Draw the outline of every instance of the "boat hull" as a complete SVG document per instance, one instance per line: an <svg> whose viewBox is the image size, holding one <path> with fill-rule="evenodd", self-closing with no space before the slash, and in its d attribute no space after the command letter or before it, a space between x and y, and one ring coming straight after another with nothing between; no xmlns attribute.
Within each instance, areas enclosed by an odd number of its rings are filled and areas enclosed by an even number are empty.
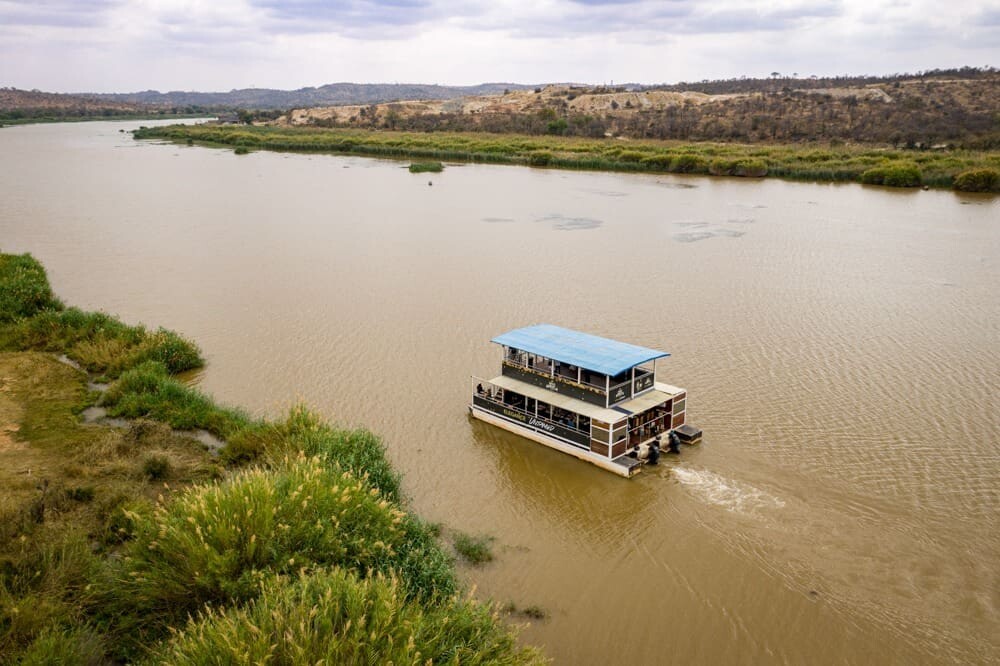
<svg viewBox="0 0 1000 666"><path fill-rule="evenodd" d="M601 468L627 478L633 476L641 471L641 465L637 464L632 465L614 461L585 449L569 444L483 409L471 404L469 408L472 416L480 420L577 458L593 464Z"/></svg>

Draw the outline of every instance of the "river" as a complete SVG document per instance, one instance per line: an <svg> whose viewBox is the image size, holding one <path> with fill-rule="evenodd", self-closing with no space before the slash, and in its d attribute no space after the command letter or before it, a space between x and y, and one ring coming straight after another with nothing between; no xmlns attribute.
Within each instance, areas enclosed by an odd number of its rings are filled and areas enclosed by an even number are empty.
<svg viewBox="0 0 1000 666"><path fill-rule="evenodd" d="M0 249L32 253L46 265L56 293L68 303L179 331L201 344L209 365L190 379L222 401L275 417L299 401L340 422L366 426L382 435L417 512L450 528L494 537L495 562L461 569L481 597L543 607L550 616L523 629L522 636L562 664L841 664L988 663L1000 652L1000 199L841 185L694 177L586 173L485 165L449 165L442 174L409 174L404 163L343 156L252 153L131 140L135 121L24 126L0 129ZM510 329L544 321L670 352L657 366L659 380L688 389L688 420L706 431L704 441L629 481L467 417L471 375L497 374L501 354L489 338Z"/></svg>

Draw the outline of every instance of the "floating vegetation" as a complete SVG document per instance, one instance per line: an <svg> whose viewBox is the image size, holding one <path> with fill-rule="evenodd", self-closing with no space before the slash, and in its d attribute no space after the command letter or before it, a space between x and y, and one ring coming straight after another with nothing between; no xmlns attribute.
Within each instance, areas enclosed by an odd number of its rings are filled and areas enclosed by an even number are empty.
<svg viewBox="0 0 1000 666"><path fill-rule="evenodd" d="M425 173L423 172L439 173L443 171L444 167L442 163L434 161L436 162L415 162L410 164L408 169L410 173Z"/></svg>
<svg viewBox="0 0 1000 666"><path fill-rule="evenodd" d="M475 565L480 564L494 560L491 545L494 538L486 535L474 536L459 532L455 532L453 539L454 546L459 555L469 562Z"/></svg>

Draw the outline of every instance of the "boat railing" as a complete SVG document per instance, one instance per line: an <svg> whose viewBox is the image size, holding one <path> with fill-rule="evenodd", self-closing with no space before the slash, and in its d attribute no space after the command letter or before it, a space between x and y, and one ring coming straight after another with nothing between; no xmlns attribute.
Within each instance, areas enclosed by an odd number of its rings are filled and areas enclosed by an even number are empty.
<svg viewBox="0 0 1000 666"><path fill-rule="evenodd" d="M564 428L588 437L590 436L589 425L587 430L579 428L568 420L558 420L539 415L528 411L511 403L504 401L502 389L487 381L473 377L474 381L477 381L479 386L483 386L483 391L475 390L475 396L504 408L512 410L522 414L529 419L534 419Z"/></svg>
<svg viewBox="0 0 1000 666"><path fill-rule="evenodd" d="M625 389L626 395L631 395L630 385L632 380L627 380L617 384L611 385L609 389L609 395L613 395L619 388Z"/></svg>
<svg viewBox="0 0 1000 666"><path fill-rule="evenodd" d="M558 380L574 385L584 387L604 393L606 389L605 383L599 384L583 380L577 381L575 373L571 375L558 370L552 371L547 367L543 369L535 365L531 365L516 358L508 357L502 361L506 364L539 374L552 377Z"/></svg>

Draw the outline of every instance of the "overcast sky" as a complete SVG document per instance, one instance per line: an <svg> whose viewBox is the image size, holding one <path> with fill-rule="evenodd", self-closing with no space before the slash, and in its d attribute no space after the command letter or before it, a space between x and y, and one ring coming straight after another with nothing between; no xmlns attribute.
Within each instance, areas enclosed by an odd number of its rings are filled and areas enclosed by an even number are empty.
<svg viewBox="0 0 1000 666"><path fill-rule="evenodd" d="M247 87L295 88L342 81L471 84L483 82L672 82L771 74L878 74L968 65L1000 65L1000 0L780 0L761 2L670 0L350 0L334 1L312 0L0 0L0 85L63 92L122 92L148 89L213 91Z"/></svg>

